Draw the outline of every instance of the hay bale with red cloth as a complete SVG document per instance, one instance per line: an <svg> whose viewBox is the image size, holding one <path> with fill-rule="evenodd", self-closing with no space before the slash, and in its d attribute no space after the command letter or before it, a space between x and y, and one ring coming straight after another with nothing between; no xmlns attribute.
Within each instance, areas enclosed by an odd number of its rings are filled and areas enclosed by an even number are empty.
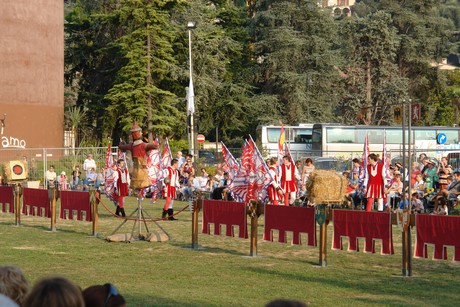
<svg viewBox="0 0 460 307"><path fill-rule="evenodd" d="M347 184L347 180L342 176L338 174L334 171L328 170L316 170L311 173L306 184L306 188L308 193L308 198L311 203L320 204L332 204L334 203L339 204L343 202L344 196L346 192Z"/></svg>

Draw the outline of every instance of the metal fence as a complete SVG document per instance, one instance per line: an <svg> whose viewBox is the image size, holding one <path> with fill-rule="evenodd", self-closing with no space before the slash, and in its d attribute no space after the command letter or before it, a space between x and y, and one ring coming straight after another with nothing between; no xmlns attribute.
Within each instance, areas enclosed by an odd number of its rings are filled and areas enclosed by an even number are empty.
<svg viewBox="0 0 460 307"><path fill-rule="evenodd" d="M104 167L107 147L87 147L74 149L64 148L43 148L21 149L0 149L0 164L5 164L5 162L17 160L24 161L28 166L28 181L38 181L42 184L46 172L53 164L58 175L64 171L67 175L69 182L73 171L77 165L82 169L83 163L88 154L92 154L97 166L97 171ZM333 169L339 171L351 170L353 158L362 158L362 152L337 151L335 152L322 152L321 157L319 152L292 151L291 154L295 161L300 161L301 165L304 165L306 158L312 158L317 169ZM460 149L416 149L412 151L412 159L406 158L406 166L410 167L410 161L416 161L420 153L425 153L429 156L438 160L444 156L448 156L450 165L455 169L460 169ZM206 150L214 155L215 159L209 160L208 157L196 157L195 160L197 167L204 167L212 169L217 163L222 162L222 153L215 150ZM392 164L396 162L402 162L402 153L398 151L389 152L392 160ZM242 148L229 148L230 151L238 161L241 156ZM112 153L116 160L117 147L112 147ZM262 149L261 154L266 158L268 157ZM374 153L382 155L382 151ZM81 176L85 176L84 171ZM175 156L174 150L172 155Z"/></svg>

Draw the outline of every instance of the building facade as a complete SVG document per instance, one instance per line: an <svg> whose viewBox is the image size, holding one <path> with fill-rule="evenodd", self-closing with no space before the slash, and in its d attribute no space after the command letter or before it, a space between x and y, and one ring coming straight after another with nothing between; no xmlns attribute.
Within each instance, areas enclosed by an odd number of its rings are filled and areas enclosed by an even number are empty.
<svg viewBox="0 0 460 307"><path fill-rule="evenodd" d="M39 1L21 0L1 0L0 5L0 141L0 148L40 148L45 147L52 148L63 147L64 119L64 2L60 0L43 0Z"/></svg>

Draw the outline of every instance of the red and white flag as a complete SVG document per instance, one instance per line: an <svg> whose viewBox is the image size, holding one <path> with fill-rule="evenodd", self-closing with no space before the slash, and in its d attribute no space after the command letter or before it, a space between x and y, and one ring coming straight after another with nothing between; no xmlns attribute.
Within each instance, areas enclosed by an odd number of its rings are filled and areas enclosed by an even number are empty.
<svg viewBox="0 0 460 307"><path fill-rule="evenodd" d="M389 170L390 170L391 163L391 159L390 154L387 150L386 143L386 131L384 131L384 140L383 144L382 161L384 165L384 170L386 174L386 178L387 182L390 182L391 178Z"/></svg>
<svg viewBox="0 0 460 307"><path fill-rule="evenodd" d="M223 142L221 142L222 148L222 154L224 162L228 170L229 178L232 181L234 177L238 171L240 165L239 164Z"/></svg>
<svg viewBox="0 0 460 307"><path fill-rule="evenodd" d="M240 166L235 176L229 185L229 189L232 191L234 196L240 201L245 202L249 200L249 180L248 171L253 163L252 159L253 155L253 146L246 141L245 142L242 154Z"/></svg>
<svg viewBox="0 0 460 307"><path fill-rule="evenodd" d="M116 165L114 164L111 147L111 145L109 142L106 154L105 165L105 173L104 188L106 196L116 205L118 205L118 196L116 195L115 186L116 183L115 180Z"/></svg>
<svg viewBox="0 0 460 307"><path fill-rule="evenodd" d="M171 164L172 158L172 156L169 144L168 139L166 138L163 150L163 153L161 162L161 166L163 169L167 169Z"/></svg>
<svg viewBox="0 0 460 307"><path fill-rule="evenodd" d="M362 157L363 163L364 172L362 172L362 176L365 176L366 171L367 173L368 158L369 154L370 154L368 138L368 136L366 133L364 144L363 153Z"/></svg>
<svg viewBox="0 0 460 307"><path fill-rule="evenodd" d="M267 188L274 180L270 173L267 165L251 136L250 139L254 147L254 153L253 157L255 174L256 174L254 186L254 196L253 194L254 199L262 200L264 203L268 197Z"/></svg>

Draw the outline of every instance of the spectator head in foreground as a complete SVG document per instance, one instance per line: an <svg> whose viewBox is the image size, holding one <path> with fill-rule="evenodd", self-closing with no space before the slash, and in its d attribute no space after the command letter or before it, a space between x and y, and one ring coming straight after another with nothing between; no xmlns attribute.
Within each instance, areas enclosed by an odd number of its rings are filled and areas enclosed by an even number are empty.
<svg viewBox="0 0 460 307"><path fill-rule="evenodd" d="M106 283L108 284L90 286L83 291L83 295L86 306L99 307L126 307L126 302L122 295L121 296L116 287L110 283Z"/></svg>
<svg viewBox="0 0 460 307"><path fill-rule="evenodd" d="M29 290L30 286L21 269L15 266L0 266L0 293L8 297L14 301L19 305L22 305L23 301Z"/></svg>
<svg viewBox="0 0 460 307"><path fill-rule="evenodd" d="M52 277L50 278L44 278L36 283L29 294L26 298L23 305L25 307L41 307L45 306L52 307L85 307L85 305L81 291L74 283L63 277Z"/></svg>

